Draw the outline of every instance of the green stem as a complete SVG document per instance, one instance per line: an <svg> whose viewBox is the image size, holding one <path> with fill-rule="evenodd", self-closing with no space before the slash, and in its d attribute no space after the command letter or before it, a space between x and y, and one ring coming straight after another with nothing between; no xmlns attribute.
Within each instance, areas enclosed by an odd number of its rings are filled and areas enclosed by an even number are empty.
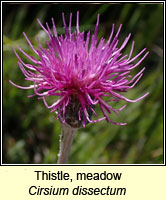
<svg viewBox="0 0 166 200"><path fill-rule="evenodd" d="M58 160L57 164L65 164L67 162L68 158L68 157L70 150L75 134L77 130L77 128L73 128L70 126L66 124L61 124L62 130L60 138L60 147L58 156Z"/></svg>

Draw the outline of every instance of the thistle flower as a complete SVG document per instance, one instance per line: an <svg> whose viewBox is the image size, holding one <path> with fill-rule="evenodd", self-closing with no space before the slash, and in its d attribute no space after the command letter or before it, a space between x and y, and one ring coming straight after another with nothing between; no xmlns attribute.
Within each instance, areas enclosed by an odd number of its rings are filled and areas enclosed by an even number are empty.
<svg viewBox="0 0 166 200"><path fill-rule="evenodd" d="M97 22L95 27L94 34L90 37L90 31L86 34L79 31L79 12L77 12L76 29L75 33L71 31L72 19L72 15L70 13L69 26L66 25L64 13L62 15L65 33L65 35L58 35L53 18L52 19L53 33L50 28L47 22L45 28L38 18L38 22L46 34L48 35L49 41L46 41L46 48L42 47L38 38L37 39L39 48L35 49L25 33L23 33L29 45L37 56L37 59L32 56L27 54L23 49L19 48L20 52L26 56L30 60L32 64L28 64L23 61L15 50L14 51L18 59L18 64L26 80L34 83L28 87L24 87L17 85L11 81L10 82L15 86L22 89L33 89L35 93L29 97L38 96L38 99L42 99L47 108L51 109L51 112L57 111L57 118L60 119L61 123L66 123L72 127L86 126L87 123L95 123L104 120L119 125L124 125L127 123L121 123L113 122L108 115L113 111L116 115L120 111L125 108L126 105L118 109L113 108L110 103L113 101L118 101L122 100L126 102L136 102L142 99L148 95L148 92L135 100L130 100L121 94L133 88L143 75L144 68L133 77L130 75L130 71L138 66L144 60L148 53L145 48L134 57L132 59L132 55L134 47L134 40L132 43L129 55L122 55L122 51L127 44L131 36L131 33L127 36L121 46L117 47L119 42L118 37L122 26L121 24L116 34L114 34L114 25L112 25L112 30L108 40L106 42L104 38L101 38L98 42L99 14L97 17ZM97 114L94 107L98 104L103 114L103 117L96 120L92 120L92 116ZM51 105L48 105L47 100L48 96L55 96L60 98ZM136 64L132 63L138 58L140 58ZM103 100L107 97L107 101Z"/></svg>

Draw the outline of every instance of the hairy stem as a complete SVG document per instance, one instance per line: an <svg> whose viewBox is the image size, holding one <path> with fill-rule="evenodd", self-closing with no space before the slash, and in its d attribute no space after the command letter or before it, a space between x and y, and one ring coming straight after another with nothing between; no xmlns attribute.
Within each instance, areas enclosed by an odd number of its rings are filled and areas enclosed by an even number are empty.
<svg viewBox="0 0 166 200"><path fill-rule="evenodd" d="M65 164L67 162L68 158L68 157L70 150L75 134L77 130L77 128L73 128L70 126L66 124L61 124L62 129L60 139L60 147L58 156L58 160L57 164Z"/></svg>

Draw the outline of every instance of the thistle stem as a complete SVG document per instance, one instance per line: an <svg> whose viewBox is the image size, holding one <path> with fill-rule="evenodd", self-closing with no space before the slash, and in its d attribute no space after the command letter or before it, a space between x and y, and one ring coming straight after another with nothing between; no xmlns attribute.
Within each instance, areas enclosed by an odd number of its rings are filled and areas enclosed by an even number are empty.
<svg viewBox="0 0 166 200"><path fill-rule="evenodd" d="M60 147L59 151L57 164L65 164L67 162L68 158L68 157L70 150L75 134L77 130L77 128L73 128L70 126L66 124L61 124L61 130L62 128L60 139Z"/></svg>

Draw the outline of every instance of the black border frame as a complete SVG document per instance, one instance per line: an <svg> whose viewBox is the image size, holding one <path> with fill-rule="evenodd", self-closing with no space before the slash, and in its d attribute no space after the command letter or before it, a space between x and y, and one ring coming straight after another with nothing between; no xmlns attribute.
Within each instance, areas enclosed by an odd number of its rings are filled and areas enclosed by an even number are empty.
<svg viewBox="0 0 166 200"><path fill-rule="evenodd" d="M166 166L165 159L166 159L165 138L165 1L102 1L101 3L144 3L149 4L153 3L160 4L158 3L163 4L163 27L164 31L163 50L163 65L164 63L163 70L163 96L163 143L163 164L3 164L2 161L2 155L3 147L2 149L3 141L3 115L2 113L4 112L3 107L3 94L2 96L3 90L3 58L3 43L1 42L1 64L2 68L1 79L1 110L1 157L0 166L42 166L72 166L98 166L124 166ZM46 3L73 3L77 4L81 3L85 3L89 4L94 3L99 3L101 2L99 1L69 1L71 2L65 1L1 1L1 41L4 41L3 40L2 16L3 8L3 4L8 4L12 3L19 4L25 3L23 4L33 3L37 4Z"/></svg>

